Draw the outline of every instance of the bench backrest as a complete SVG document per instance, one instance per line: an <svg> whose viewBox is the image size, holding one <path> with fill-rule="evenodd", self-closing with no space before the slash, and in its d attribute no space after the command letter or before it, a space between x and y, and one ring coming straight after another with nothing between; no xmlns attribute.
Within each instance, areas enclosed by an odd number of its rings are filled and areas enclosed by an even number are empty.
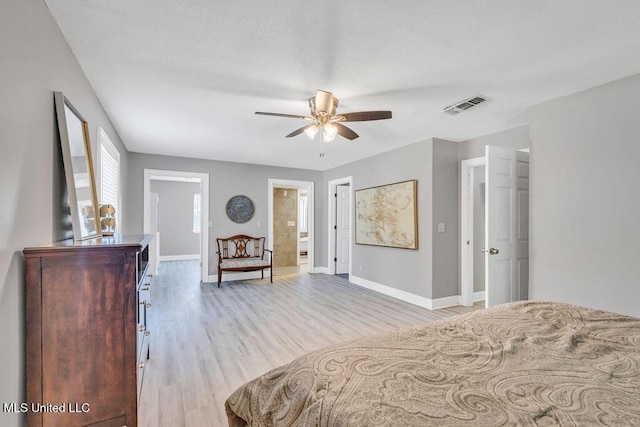
<svg viewBox="0 0 640 427"><path fill-rule="evenodd" d="M263 258L265 237L255 237L244 235L238 235L227 238L217 238L218 252L223 259L227 259L250 258L254 257Z"/></svg>

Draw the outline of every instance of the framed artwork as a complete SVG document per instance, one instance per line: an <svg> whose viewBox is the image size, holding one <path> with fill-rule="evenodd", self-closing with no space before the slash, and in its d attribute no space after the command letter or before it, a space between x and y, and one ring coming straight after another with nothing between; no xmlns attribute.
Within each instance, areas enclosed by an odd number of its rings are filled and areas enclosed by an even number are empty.
<svg viewBox="0 0 640 427"><path fill-rule="evenodd" d="M355 224L356 244L380 246L418 250L417 199L417 179L358 190L355 191Z"/></svg>

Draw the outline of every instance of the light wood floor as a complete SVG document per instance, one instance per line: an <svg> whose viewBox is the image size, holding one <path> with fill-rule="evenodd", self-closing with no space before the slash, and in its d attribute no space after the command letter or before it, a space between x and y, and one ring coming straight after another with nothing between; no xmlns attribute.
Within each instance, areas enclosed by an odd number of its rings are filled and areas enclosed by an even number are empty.
<svg viewBox="0 0 640 427"><path fill-rule="evenodd" d="M267 279L223 283L219 289L213 284L200 284L198 278L198 261L161 262L160 273L152 282L151 339L151 357L146 368L139 408L139 426L227 426L223 402L240 385L307 352L370 334L410 325L420 324L481 308L481 303L471 308L459 307L431 311L359 287L340 277L321 274L297 274L296 269L276 271L273 285Z"/></svg>

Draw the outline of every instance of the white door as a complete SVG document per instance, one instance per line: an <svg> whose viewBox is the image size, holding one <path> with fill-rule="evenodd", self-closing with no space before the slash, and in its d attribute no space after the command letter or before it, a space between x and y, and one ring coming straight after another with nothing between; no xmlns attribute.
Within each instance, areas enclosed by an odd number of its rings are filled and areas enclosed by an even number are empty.
<svg viewBox="0 0 640 427"><path fill-rule="evenodd" d="M528 239L529 153L493 146L486 146L486 211L485 218L486 224L485 247L485 303L486 307L527 298L528 288Z"/></svg>
<svg viewBox="0 0 640 427"><path fill-rule="evenodd" d="M349 262L350 226L349 216L350 198L350 189L349 185L337 185L336 190L336 274L344 274L349 273Z"/></svg>

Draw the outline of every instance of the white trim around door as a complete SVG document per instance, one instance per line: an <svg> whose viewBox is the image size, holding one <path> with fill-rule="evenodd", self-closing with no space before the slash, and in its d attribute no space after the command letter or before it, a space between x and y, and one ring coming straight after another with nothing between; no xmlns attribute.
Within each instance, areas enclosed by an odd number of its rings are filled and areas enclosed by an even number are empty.
<svg viewBox="0 0 640 427"><path fill-rule="evenodd" d="M473 225L473 195L472 190L474 187L472 169L479 166L485 165L485 157L480 157L461 161L461 228L460 239L461 281L461 304L467 306L472 306L474 302L473 282L474 266L473 260L474 256L473 243L474 230Z"/></svg>
<svg viewBox="0 0 640 427"><path fill-rule="evenodd" d="M273 222L273 192L274 188L304 189L308 191L308 200L307 204L308 218L308 272L315 273L314 248L314 228L315 208L314 185L314 181L303 181L282 179L268 178L268 234L266 246L273 251L273 241L274 237Z"/></svg>
<svg viewBox="0 0 640 427"><path fill-rule="evenodd" d="M350 227L354 224L353 193L353 176L349 176L329 181L328 182L328 215L327 233L328 251L328 260L327 274L335 275L336 271L336 265L334 261L336 257L336 251L335 224L336 200L337 186L343 184L348 184L350 193L349 220ZM352 274L352 258L354 235L351 228L351 237L349 245L349 278Z"/></svg>
<svg viewBox="0 0 640 427"><path fill-rule="evenodd" d="M150 210L150 184L151 180L170 180L192 182L200 182L202 209L200 233L200 262L201 266L200 275L200 279L203 283L209 281L209 178L209 174L193 172L147 169L144 169L143 211L143 232L148 235L151 231Z"/></svg>

